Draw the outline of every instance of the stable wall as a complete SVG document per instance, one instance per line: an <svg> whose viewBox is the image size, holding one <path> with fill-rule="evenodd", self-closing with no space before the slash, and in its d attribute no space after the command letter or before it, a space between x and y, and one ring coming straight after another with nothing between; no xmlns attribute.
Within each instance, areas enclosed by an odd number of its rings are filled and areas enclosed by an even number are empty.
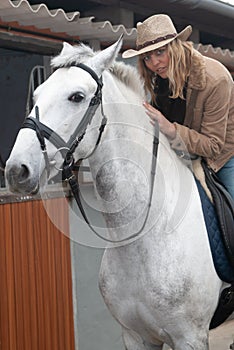
<svg viewBox="0 0 234 350"><path fill-rule="evenodd" d="M0 155L4 163L8 157L19 129L25 117L27 97L28 93L30 73L34 66L39 65L43 65L43 56L41 55L34 54L0 48L0 121L1 125L0 130Z"/></svg>

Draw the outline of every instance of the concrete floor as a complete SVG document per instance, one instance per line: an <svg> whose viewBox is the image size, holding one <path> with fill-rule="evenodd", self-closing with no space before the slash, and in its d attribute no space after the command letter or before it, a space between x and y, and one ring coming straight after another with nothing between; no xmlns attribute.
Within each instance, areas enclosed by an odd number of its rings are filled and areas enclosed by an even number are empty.
<svg viewBox="0 0 234 350"><path fill-rule="evenodd" d="M210 332L210 350L229 350L230 348L230 344L233 344L234 340L234 320L232 320L226 322L222 325L211 331Z"/></svg>
<svg viewBox="0 0 234 350"><path fill-rule="evenodd" d="M226 322L222 325L211 331L210 330L209 345L210 346L209 350L228 350L230 349L230 345L233 344L234 340L234 320L232 320ZM164 346L163 350L172 350L167 347Z"/></svg>

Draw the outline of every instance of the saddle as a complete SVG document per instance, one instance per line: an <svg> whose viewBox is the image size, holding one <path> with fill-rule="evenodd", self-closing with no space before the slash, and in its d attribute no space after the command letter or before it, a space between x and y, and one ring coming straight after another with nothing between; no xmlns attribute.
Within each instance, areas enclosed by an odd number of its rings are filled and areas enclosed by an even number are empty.
<svg viewBox="0 0 234 350"><path fill-rule="evenodd" d="M202 158L201 164L204 174L205 186L201 184L201 178L199 181L196 179L197 184L202 203L211 249L215 267L220 279L231 284L231 286L223 290L220 296L218 304L210 324L210 329L215 328L224 322L234 311L234 202L232 198L218 178L212 169L207 166L206 162ZM211 219L208 218L209 214L207 212L211 212ZM203 188L207 186L206 191Z"/></svg>
<svg viewBox="0 0 234 350"><path fill-rule="evenodd" d="M226 251L227 256L234 271L234 201L231 196L228 192L215 173L212 169L208 167L204 159L201 160L201 165L203 169L205 176L206 183L211 193L217 216L222 237Z"/></svg>

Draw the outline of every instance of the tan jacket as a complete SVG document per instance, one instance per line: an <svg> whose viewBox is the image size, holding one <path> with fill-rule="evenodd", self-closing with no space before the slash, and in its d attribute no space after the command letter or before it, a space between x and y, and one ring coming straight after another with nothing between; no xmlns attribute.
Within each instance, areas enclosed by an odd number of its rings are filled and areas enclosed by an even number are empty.
<svg viewBox="0 0 234 350"><path fill-rule="evenodd" d="M183 126L175 123L177 131L177 136L171 143L173 148L181 150L187 149L189 153L198 155L205 158L212 169L216 172L234 155L234 82L229 72L222 64L215 60L201 55L198 51L194 50L193 61L189 78L188 83L186 102L186 114Z"/></svg>

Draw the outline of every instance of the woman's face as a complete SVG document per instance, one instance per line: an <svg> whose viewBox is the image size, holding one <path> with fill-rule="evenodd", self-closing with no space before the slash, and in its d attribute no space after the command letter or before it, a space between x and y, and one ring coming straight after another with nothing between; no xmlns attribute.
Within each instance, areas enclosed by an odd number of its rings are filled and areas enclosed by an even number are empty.
<svg viewBox="0 0 234 350"><path fill-rule="evenodd" d="M147 68L158 75L162 78L164 79L168 77L167 74L169 63L169 57L167 49L167 46L164 46L160 48L146 53L141 56L143 56L143 60Z"/></svg>

